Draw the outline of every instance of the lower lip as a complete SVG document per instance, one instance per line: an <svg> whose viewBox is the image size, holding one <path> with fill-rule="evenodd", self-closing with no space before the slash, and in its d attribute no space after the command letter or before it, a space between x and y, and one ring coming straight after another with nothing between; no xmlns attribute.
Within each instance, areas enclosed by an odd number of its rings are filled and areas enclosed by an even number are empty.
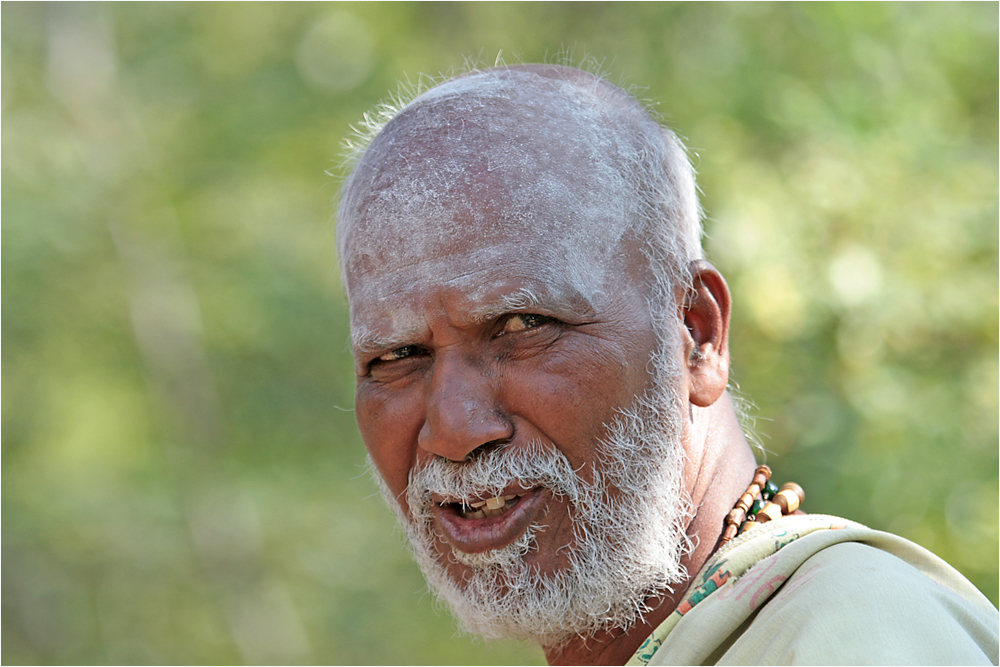
<svg viewBox="0 0 1000 667"><path fill-rule="evenodd" d="M501 548L515 541L531 524L534 517L542 507L545 494L543 489L537 488L528 491L522 495L515 505L499 516L474 519L462 517L453 505L436 505L434 510L436 518L443 529L445 538L450 545L457 550L468 553L476 553Z"/></svg>

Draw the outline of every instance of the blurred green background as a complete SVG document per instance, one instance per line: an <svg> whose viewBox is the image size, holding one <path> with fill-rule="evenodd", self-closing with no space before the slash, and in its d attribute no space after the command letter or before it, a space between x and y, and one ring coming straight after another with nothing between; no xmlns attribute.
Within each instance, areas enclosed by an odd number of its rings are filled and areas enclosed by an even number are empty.
<svg viewBox="0 0 1000 667"><path fill-rule="evenodd" d="M351 413L353 387L345 304L338 285L332 217L340 142L360 116L404 79L460 68L466 55L491 65L500 51L508 62L592 57L618 82L634 85L689 142L705 194L710 254L729 280L735 300L732 342L735 378L757 406L758 428L776 477L804 485L807 511L837 514L901 534L933 550L965 573L996 603L998 555L998 34L998 4L256 4L2 4L2 473L2 661L6 663L540 663L537 648L456 638L448 615L435 607L363 468L363 451Z"/></svg>

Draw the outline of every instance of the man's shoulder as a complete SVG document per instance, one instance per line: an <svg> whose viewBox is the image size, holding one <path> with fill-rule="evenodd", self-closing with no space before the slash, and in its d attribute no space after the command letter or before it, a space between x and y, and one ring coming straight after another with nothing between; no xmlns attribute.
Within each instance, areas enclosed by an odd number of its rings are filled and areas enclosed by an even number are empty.
<svg viewBox="0 0 1000 667"><path fill-rule="evenodd" d="M871 542L845 541L822 548L806 559L745 624L743 633L720 658L721 663L747 663L749 658L765 664L995 664L997 659L997 611L974 588L958 585L954 570L925 551L898 538L873 531Z"/></svg>
<svg viewBox="0 0 1000 667"><path fill-rule="evenodd" d="M984 596L970 586L957 588L956 582L968 582L952 568L929 553L913 544L912 554L894 554L876 545L858 541L847 541L828 546L818 551L805 560L788 579L771 601L792 603L798 598L808 599L812 590L821 591L827 599L841 598L858 609L884 606L892 600L919 599L927 601L938 601L945 606L966 609L970 613L989 611L996 612Z"/></svg>
<svg viewBox="0 0 1000 667"><path fill-rule="evenodd" d="M903 538L839 518L821 515L802 515L778 519L739 537L706 563L681 606L647 639L649 657L637 656L637 663L660 664L997 664L999 613L989 600L951 566L927 550Z"/></svg>

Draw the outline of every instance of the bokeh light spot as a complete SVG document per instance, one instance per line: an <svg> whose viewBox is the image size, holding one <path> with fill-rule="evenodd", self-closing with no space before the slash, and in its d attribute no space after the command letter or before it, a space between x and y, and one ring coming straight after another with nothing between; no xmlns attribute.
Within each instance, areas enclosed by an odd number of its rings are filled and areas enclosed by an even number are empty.
<svg viewBox="0 0 1000 667"><path fill-rule="evenodd" d="M308 29L299 46L297 53L297 63L302 74L313 85L338 91L350 90L361 84L368 76L375 62L375 41L366 22L349 12L339 11L328 15L315 23Z"/></svg>

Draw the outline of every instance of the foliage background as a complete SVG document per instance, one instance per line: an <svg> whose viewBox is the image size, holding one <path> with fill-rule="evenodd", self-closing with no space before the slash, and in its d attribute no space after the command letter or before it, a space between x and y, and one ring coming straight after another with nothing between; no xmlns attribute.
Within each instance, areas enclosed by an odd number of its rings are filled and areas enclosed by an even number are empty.
<svg viewBox="0 0 1000 667"><path fill-rule="evenodd" d="M778 478L799 480L809 493L806 510L839 514L912 538L955 565L998 602L997 4L269 4L3 4L2 9L3 663L540 663L536 648L455 638L448 615L436 610L363 469L363 450L351 416L352 378L330 217L338 178L327 176L350 124L407 76L451 70L470 54L491 64L501 49L508 62L591 56L617 80L637 84L692 147L705 196L710 254L729 280L736 300L732 342L737 380L757 404L758 428Z"/></svg>

